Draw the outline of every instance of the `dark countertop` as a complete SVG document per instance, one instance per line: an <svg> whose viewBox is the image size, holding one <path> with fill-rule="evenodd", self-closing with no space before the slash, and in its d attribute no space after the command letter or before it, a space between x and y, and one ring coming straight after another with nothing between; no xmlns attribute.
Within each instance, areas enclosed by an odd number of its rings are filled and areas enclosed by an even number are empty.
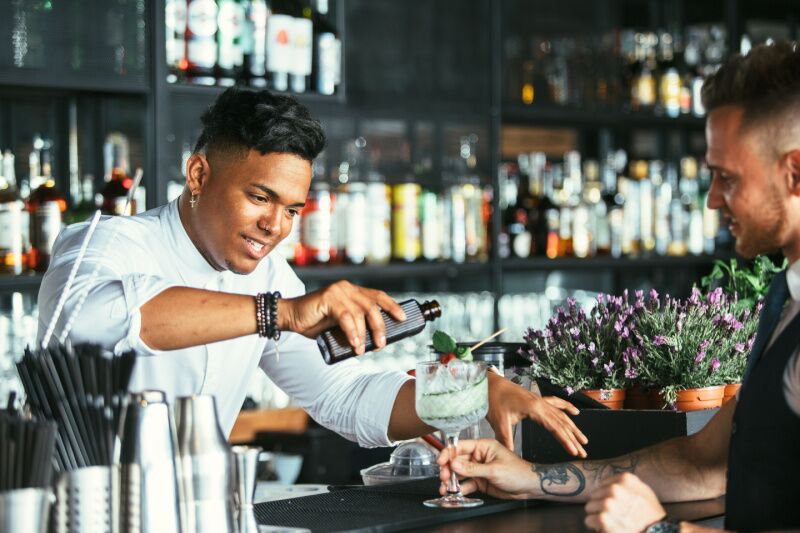
<svg viewBox="0 0 800 533"><path fill-rule="evenodd" d="M488 531L505 532L525 531L530 532L552 532L565 533L589 531L584 525L585 512L582 504L561 504L541 502L522 509L517 509L455 522L433 527L414 529L420 532L457 533L484 533ZM709 527L723 527L722 521L724 512L724 496L719 499L664 505L671 518L701 523Z"/></svg>

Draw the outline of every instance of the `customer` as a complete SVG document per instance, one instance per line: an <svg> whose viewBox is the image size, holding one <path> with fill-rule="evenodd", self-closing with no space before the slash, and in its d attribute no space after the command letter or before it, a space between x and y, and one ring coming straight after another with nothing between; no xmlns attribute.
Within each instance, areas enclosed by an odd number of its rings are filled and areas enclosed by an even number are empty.
<svg viewBox="0 0 800 533"><path fill-rule="evenodd" d="M222 429L228 435L242 405L247 386L258 367L308 411L315 420L366 447L381 446L433 431L414 414L414 380L400 372L372 372L355 360L327 367L313 338L323 330L339 324L358 353L363 353L367 326L381 348L386 344L381 308L398 320L405 319L399 306L387 294L341 281L310 295L285 260L272 251L291 230L293 219L305 204L311 180L311 163L326 143L322 129L304 107L289 97L232 88L223 93L202 118L203 130L186 167L186 187L180 199L136 217L103 219L93 236L56 331L60 331L76 306L79 291L89 284L88 298L69 337L74 342L94 342L117 351L133 349L138 355L130 389L161 389L170 397L207 393L216 397ZM511 443L511 427L521 418L530 417L554 433L570 453L582 456L585 439L565 412L576 412L566 401L537 397L495 374L490 375L490 421L505 443ZM60 235L39 294L39 340L43 336L76 258L89 225L85 223L71 226ZM267 302L260 321L257 317L257 298ZM90 275L99 264L97 279ZM276 313L267 312L274 301Z"/></svg>
<svg viewBox="0 0 800 533"><path fill-rule="evenodd" d="M787 272L776 276L768 294L738 401L727 402L699 434L674 439L613 460L589 461L547 465L529 464L493 441L462 441L452 467L457 474L475 478L460 485L465 492L479 489L493 495L510 498L540 498L564 501L586 501L586 525L593 529L618 532L661 531L700 531L696 526L667 522L660 501L675 502L726 496L726 527L738 531L800 529L800 493L796 486L800 470L800 276L800 53L794 43L755 47L747 56L734 56L704 84L702 96L708 115L706 130L708 163L714 175L708 199L709 207L722 210L736 239L736 251L746 257L781 250L790 263ZM449 454L444 451L439 458L443 481L450 475Z"/></svg>

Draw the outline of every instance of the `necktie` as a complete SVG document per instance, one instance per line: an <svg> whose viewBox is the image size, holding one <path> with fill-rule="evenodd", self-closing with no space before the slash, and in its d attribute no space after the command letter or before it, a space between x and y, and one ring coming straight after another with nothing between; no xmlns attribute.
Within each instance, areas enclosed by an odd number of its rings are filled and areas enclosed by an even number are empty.
<svg viewBox="0 0 800 533"><path fill-rule="evenodd" d="M764 349L769 342L776 327L780 320L782 311L789 294L786 271L781 271L775 275L770 285L760 317L758 329L743 380L744 383L752 369L759 359Z"/></svg>

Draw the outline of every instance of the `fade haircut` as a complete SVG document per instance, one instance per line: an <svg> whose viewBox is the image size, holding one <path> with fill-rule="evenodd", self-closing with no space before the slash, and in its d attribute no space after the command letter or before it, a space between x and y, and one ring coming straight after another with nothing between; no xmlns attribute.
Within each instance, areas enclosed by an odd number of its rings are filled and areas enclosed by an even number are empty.
<svg viewBox="0 0 800 533"><path fill-rule="evenodd" d="M258 151L263 155L270 153L282 153L293 154L311 162L325 147L325 135L319 122L312 118L307 108L289 96L273 94L266 90L257 91L232 87L219 96L213 104L203 114L201 118L203 129L194 148L195 153L203 152L207 154L254 150Z"/></svg>
<svg viewBox="0 0 800 533"><path fill-rule="evenodd" d="M781 42L777 43L757 45L746 55L735 54L715 73L706 80L702 88L702 101L707 113L729 104L743 108L742 129L758 128L766 133L773 150L782 152L786 147L782 145L790 141L796 142L794 132L800 122L800 51L796 43Z"/></svg>

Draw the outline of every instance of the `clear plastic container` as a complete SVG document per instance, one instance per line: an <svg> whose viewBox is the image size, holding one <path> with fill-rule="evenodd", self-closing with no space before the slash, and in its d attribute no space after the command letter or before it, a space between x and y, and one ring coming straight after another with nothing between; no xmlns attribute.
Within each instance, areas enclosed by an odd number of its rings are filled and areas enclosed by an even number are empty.
<svg viewBox="0 0 800 533"><path fill-rule="evenodd" d="M424 478L437 477L439 472L435 454L424 444L417 442L409 442L399 445L391 455L389 461L361 470L362 479L365 485L369 486L387 484Z"/></svg>

